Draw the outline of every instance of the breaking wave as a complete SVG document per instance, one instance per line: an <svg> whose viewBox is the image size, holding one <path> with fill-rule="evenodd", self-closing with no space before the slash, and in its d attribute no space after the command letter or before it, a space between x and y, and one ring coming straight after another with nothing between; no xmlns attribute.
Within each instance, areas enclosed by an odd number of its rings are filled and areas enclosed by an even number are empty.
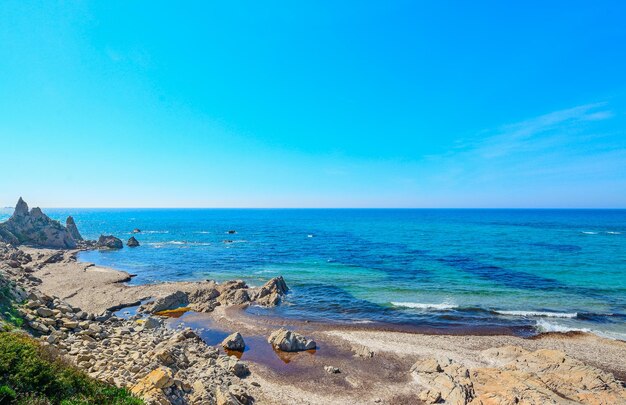
<svg viewBox="0 0 626 405"><path fill-rule="evenodd" d="M403 302L391 302L392 305L396 307L400 307L416 309L429 310L449 310L454 309L459 307L453 304L443 303L436 304L430 303L425 303Z"/></svg>
<svg viewBox="0 0 626 405"><path fill-rule="evenodd" d="M537 311L515 311L497 310L493 310L494 313L502 315L514 316L531 317L541 317L564 318L570 318L570 319L578 317L578 313L561 313L557 312Z"/></svg>

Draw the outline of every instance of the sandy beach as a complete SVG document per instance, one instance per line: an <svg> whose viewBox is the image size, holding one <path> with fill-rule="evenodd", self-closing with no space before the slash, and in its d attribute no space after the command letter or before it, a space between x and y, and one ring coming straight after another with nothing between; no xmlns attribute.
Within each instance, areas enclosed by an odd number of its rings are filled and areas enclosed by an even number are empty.
<svg viewBox="0 0 626 405"><path fill-rule="evenodd" d="M218 346L222 337L233 332L241 332L248 347L240 358L246 362L251 372L245 379L257 403L280 404L377 403L393 404L429 402L428 396L419 394L434 387L413 365L434 360L459 365L473 373L500 373L507 368L501 354L493 348L512 347L531 353L543 350L562 352L574 364L569 369L581 382L597 371L611 373L622 382L626 376L626 342L606 339L584 333L554 333L525 338L504 335L492 336L458 335L430 335L388 330L377 325L344 325L287 320L251 315L245 311L245 305L219 305L212 311L203 313L190 311L178 318L169 318L166 324L175 329L183 326L205 331L207 344ZM42 293L60 298L73 306L94 314L136 306L141 301L165 297L176 291L190 292L203 283L183 282L130 286L124 283L130 279L129 273L76 261L77 250L64 251L30 248L22 248L36 262L31 275L39 280L37 287ZM566 394L555 385L554 377L544 385L553 387L553 392L545 392L524 382L526 389L544 395L537 397L521 392L515 384L538 376L527 369L525 379L510 380L511 376L500 376L504 385L511 385L509 392L500 385L501 397L480 399L480 389L474 381L473 403L507 403L501 398L514 398L516 392L522 398L541 398L558 403L609 403L626 399L621 383L604 387L580 387L582 391L595 393L595 398L578 394ZM318 350L298 353L282 353L273 349L267 342L267 335L281 327L287 327L317 341ZM449 403L465 403L459 400L449 397ZM453 386L460 383L451 378Z"/></svg>

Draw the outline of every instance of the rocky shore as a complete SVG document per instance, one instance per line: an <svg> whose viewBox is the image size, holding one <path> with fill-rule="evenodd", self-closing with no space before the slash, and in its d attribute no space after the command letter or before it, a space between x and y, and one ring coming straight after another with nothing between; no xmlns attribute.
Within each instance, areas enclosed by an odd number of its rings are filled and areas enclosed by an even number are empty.
<svg viewBox="0 0 626 405"><path fill-rule="evenodd" d="M447 403L452 404L626 404L626 389L622 380L626 375L626 343L586 334L547 334L530 340L511 336L458 336L424 335L344 325L336 325L252 316L241 309L249 305L278 306L289 288L281 276L272 279L261 287L251 288L244 281L236 280L219 284L213 281L187 282L131 286L124 284L132 277L127 273L77 261L79 248L118 248L117 238L105 237L100 243L77 240L80 235L72 218L65 228L36 209L30 210L20 199L10 226L0 224L0 286L14 303L27 331L89 376L126 388L149 404L338 404L342 403L389 404ZM137 315L116 315L116 311L132 306L137 309ZM206 324L221 336L207 343L211 335L202 334ZM169 318L167 314L184 314L180 319ZM37 226L52 230L36 232Z"/></svg>
<svg viewBox="0 0 626 405"><path fill-rule="evenodd" d="M247 365L233 357L218 353L216 348L206 345L192 329L175 330L167 327L161 317L138 315L128 320L113 316L109 308L97 314L85 311L58 297L40 291L42 280L32 275L35 269L47 271L47 266L59 263L65 252L50 254L41 253L35 256L3 243L0 247L0 275L12 285L16 302L20 303L18 311L25 321L26 328L44 344L55 347L59 354L93 377L123 387L127 387L150 404L244 404L253 403L249 385L239 378L249 374ZM197 308L211 309L218 305L227 305L231 297L244 295L231 292L240 289L247 292L244 284L234 282L214 289L215 283L201 283L189 294L180 291L163 296L144 308L144 312L155 312L175 308L189 303L188 296L195 297L192 301ZM251 296L264 298L271 294L271 287L250 292ZM75 258L70 255L69 264ZM216 301L221 296L227 297Z"/></svg>

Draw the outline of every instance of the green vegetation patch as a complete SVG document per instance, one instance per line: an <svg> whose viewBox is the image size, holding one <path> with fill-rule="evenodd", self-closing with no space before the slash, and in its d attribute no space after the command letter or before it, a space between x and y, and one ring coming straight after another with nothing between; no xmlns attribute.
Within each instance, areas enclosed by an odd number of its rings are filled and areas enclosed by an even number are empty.
<svg viewBox="0 0 626 405"><path fill-rule="evenodd" d="M0 332L0 405L11 404L59 404L63 405L96 404L139 405L144 402L132 396L128 390L118 388L91 378L68 364L62 362L52 350L43 346L27 335L18 333Z"/></svg>
<svg viewBox="0 0 626 405"><path fill-rule="evenodd" d="M23 324L23 320L20 316L14 305L14 298L8 281L4 280L0 275L0 325L2 324L2 320L14 326L20 328Z"/></svg>

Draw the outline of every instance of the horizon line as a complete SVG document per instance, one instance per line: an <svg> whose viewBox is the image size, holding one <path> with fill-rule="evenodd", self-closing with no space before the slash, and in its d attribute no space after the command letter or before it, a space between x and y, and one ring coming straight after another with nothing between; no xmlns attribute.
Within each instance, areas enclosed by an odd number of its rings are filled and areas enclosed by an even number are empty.
<svg viewBox="0 0 626 405"><path fill-rule="evenodd" d="M138 210L202 210L206 209L225 210L233 209L246 210L626 210L626 207L527 207L245 207L167 207L141 207L137 206L121 207L65 207L57 206L53 207L33 206L29 208L54 209L62 209L66 210L79 209L91 209L102 210L106 209L121 210L137 209ZM15 209L15 206L5 206L0 209Z"/></svg>

